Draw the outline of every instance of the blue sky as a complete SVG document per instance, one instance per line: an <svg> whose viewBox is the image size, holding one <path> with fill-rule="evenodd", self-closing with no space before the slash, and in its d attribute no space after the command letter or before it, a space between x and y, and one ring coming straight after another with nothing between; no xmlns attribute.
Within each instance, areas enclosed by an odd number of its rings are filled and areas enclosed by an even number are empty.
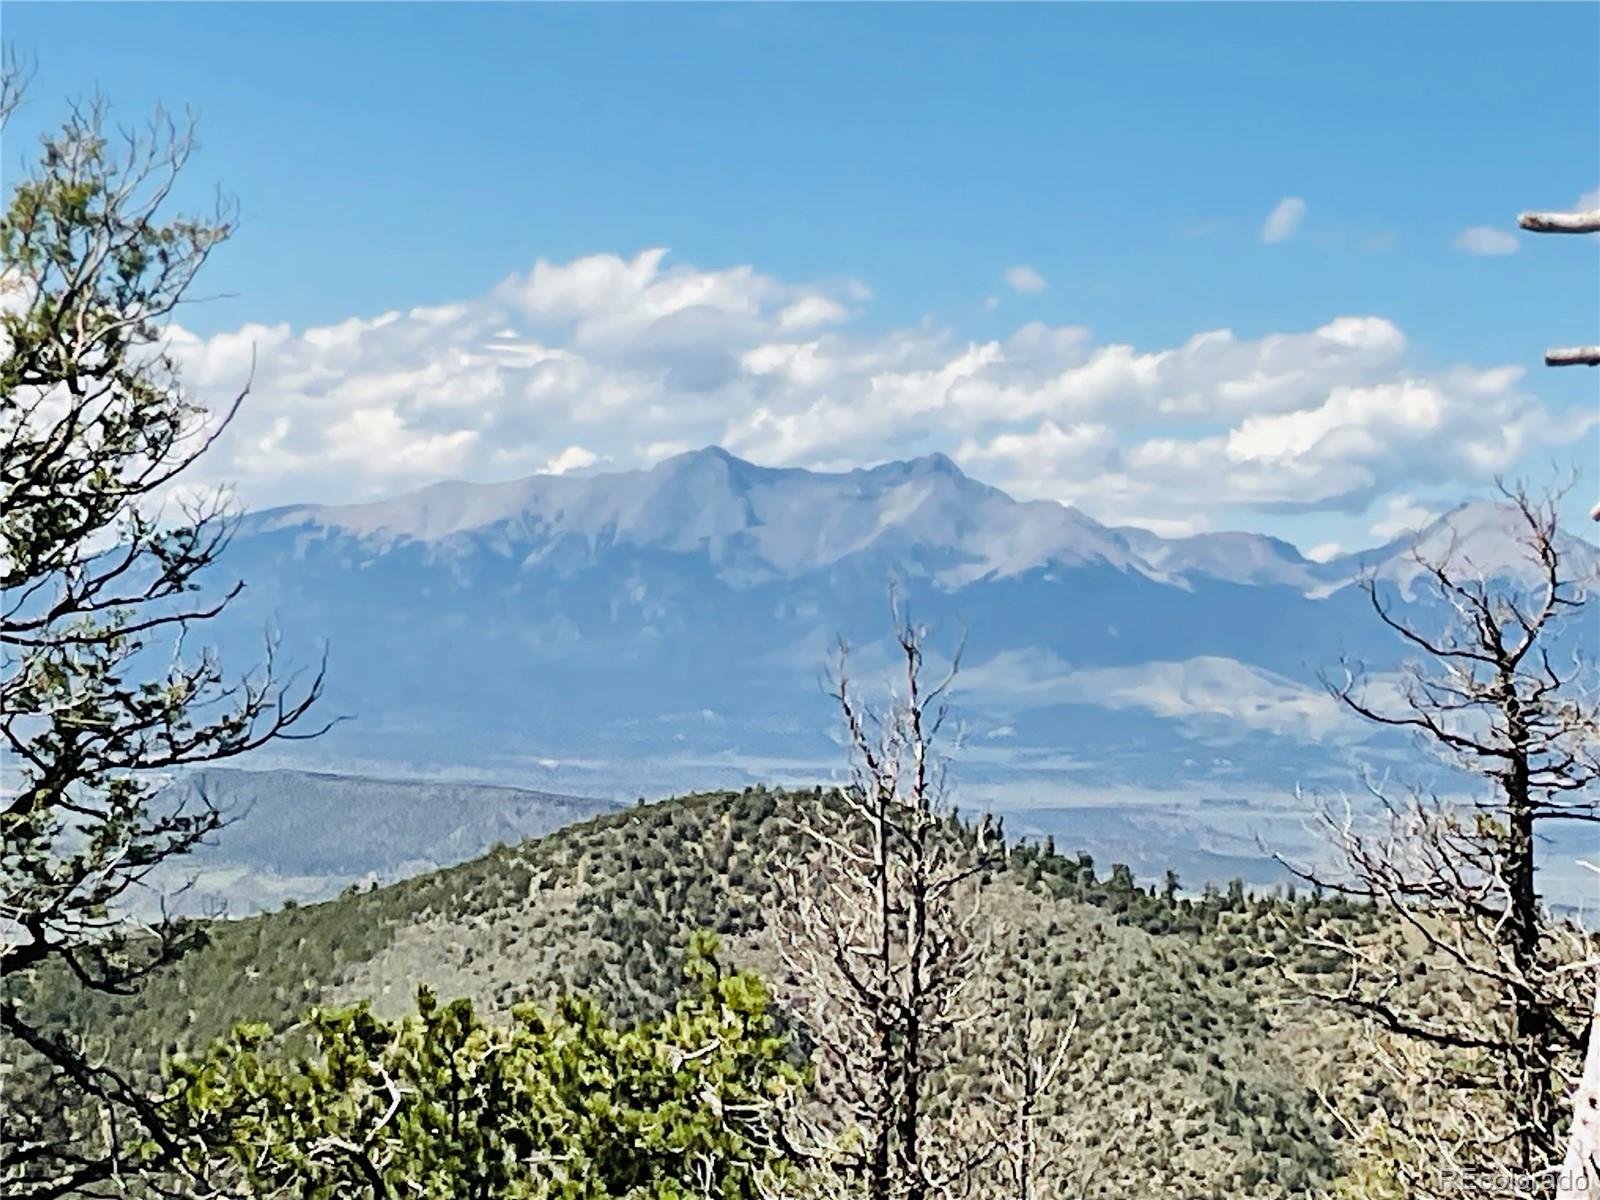
<svg viewBox="0 0 1600 1200"><path fill-rule="evenodd" d="M1572 425L1600 405L1600 372L1546 372L1543 346L1593 340L1600 322L1600 254L1583 240L1514 234L1517 210L1569 206L1600 185L1600 6L1463 5L681 6L5 4L4 37L39 63L27 107L5 137L8 176L65 98L102 90L127 120L159 101L198 112L201 148L189 173L195 195L218 183L239 199L243 226L209 269L205 289L232 295L184 313L202 383L234 360L211 340L249 325L288 328L281 342L257 334L266 400L251 445L224 465L246 500L347 499L427 482L429 471L495 478L550 464L580 469L633 464L708 435L754 457L830 467L943 448L983 479L1162 528L1246 525L1312 544L1370 542L1391 512L1432 511L1501 468L1577 462L1587 473L1575 513L1596 487L1596 430ZM1231 434L1282 459L1344 418L1287 422L1342 390L1421 381L1462 411L1480 394L1502 421L1526 418L1515 460L1480 453L1419 473L1409 452L1342 459L1300 499L1280 475L1188 496L1217 466L1190 445ZM341 398L274 375L273 352L304 367L305 329L442 304L470 307L467 317L429 321L435 350L416 360L417 330L362 331L358 370L380 378L395 419L371 409L372 387ZM1273 361L1241 357L1225 378L1154 364L1179 377L1084 393L1109 346L1157 356L1221 328ZM542 376L456 381L443 360L502 332L564 355L568 387L630 395L587 414ZM803 330L833 356L808 384L726 379L714 363L768 361ZM807 430L876 400L863 359L911 364L890 395L901 415L832 439ZM625 319L603 269L579 298L555 275L534 286L534 261L571 266L605 254L638 270L616 274L646 315ZM1353 359L1326 366L1329 338L1260 348L1260 339L1308 336L1339 318L1379 318L1401 333L1402 350L1368 328ZM316 468L317 426L375 439L380 466ZM1004 348L961 404L900 393L950 386L966 345ZM397 374L476 396L491 416L461 415L395 390ZM697 327L639 274L726 295ZM1017 333L1034 322L1089 331L1076 350L1042 351ZM1486 440L1486 415L1437 421L1438 437ZM813 321L780 316L811 294L842 310ZM1268 214L1288 200L1286 234L1263 240ZM1271 395L1254 411L1236 400L1251 379ZM1463 376L1521 366L1520 381ZM636 257L653 247L671 248L659 268ZM722 278L743 265L761 285Z"/></svg>

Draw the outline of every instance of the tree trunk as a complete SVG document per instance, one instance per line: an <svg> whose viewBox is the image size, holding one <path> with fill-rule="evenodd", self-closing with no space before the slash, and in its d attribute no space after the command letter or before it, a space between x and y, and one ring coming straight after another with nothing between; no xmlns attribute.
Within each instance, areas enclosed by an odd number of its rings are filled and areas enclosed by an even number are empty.
<svg viewBox="0 0 1600 1200"><path fill-rule="evenodd" d="M1547 1004L1529 982L1537 977L1541 922L1535 878L1534 814L1529 784L1529 764L1521 743L1526 740L1512 700L1509 725L1514 757L1505 778L1509 840L1506 870L1511 913L1505 929L1517 982L1512 989L1514 1037L1521 1050L1519 1073L1512 1090L1513 1115L1516 1121L1522 1170L1532 1172L1551 1158L1557 1140L1550 1063L1552 1029Z"/></svg>

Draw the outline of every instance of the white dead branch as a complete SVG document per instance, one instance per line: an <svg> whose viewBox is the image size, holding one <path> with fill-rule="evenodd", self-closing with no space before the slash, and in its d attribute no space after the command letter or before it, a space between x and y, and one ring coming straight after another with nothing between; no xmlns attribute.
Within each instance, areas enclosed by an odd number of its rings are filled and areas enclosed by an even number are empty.
<svg viewBox="0 0 1600 1200"><path fill-rule="evenodd" d="M1600 365L1600 346L1580 346L1582 347L1554 348L1546 351L1545 362L1547 366L1559 366L1582 365L1593 366Z"/></svg>
<svg viewBox="0 0 1600 1200"><path fill-rule="evenodd" d="M1600 209L1583 212L1530 212L1519 214L1518 227L1531 232L1546 233L1574 233L1578 234L1600 232Z"/></svg>
<svg viewBox="0 0 1600 1200"><path fill-rule="evenodd" d="M1582 212L1527 212L1518 215L1518 226L1524 230L1539 233L1583 234L1600 232L1600 208ZM1547 366L1557 367L1577 365L1594 366L1600 365L1600 345L1547 349L1544 359ZM1600 522L1600 503L1591 510L1591 518Z"/></svg>

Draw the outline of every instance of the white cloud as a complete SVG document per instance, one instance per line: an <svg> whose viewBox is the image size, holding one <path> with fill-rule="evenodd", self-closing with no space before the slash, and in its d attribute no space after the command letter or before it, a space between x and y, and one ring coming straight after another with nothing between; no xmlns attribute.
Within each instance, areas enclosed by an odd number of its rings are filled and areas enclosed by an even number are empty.
<svg viewBox="0 0 1600 1200"><path fill-rule="evenodd" d="M1343 553L1343 548L1336 542L1325 542L1317 545L1306 551L1305 557L1314 562L1327 562Z"/></svg>
<svg viewBox="0 0 1600 1200"><path fill-rule="evenodd" d="M1600 208L1600 187L1580 195L1574 206L1576 211L1591 211Z"/></svg>
<svg viewBox="0 0 1600 1200"><path fill-rule="evenodd" d="M575 470L582 470L600 461L599 455L581 446L574 445L567 447L547 462L542 470L544 474L563 475Z"/></svg>
<svg viewBox="0 0 1600 1200"><path fill-rule="evenodd" d="M1403 534L1419 530L1430 523L1438 514L1433 510L1417 504L1409 494L1403 493L1386 497L1381 508L1382 515L1369 526L1370 532L1386 541Z"/></svg>
<svg viewBox="0 0 1600 1200"><path fill-rule="evenodd" d="M1308 206L1304 199L1294 196L1288 196L1280 200L1267 216L1260 231L1260 240L1266 243L1278 243L1286 241L1297 231L1308 211Z"/></svg>
<svg viewBox="0 0 1600 1200"><path fill-rule="evenodd" d="M1164 538L1185 538L1212 531L1213 527L1206 513L1200 513L1188 518L1172 518L1150 517L1136 512L1118 518L1118 524L1143 529Z"/></svg>
<svg viewBox="0 0 1600 1200"><path fill-rule="evenodd" d="M1455 247L1467 253L1480 256L1502 256L1514 254L1520 249L1517 237L1508 231L1486 226L1474 226L1463 230L1452 242Z"/></svg>
<svg viewBox="0 0 1600 1200"><path fill-rule="evenodd" d="M538 264L477 298L308 329L253 324L205 339L173 329L172 348L197 396L229 399L257 364L250 398L191 484L234 482L245 505L353 501L415 488L444 477L491 480L612 463L624 469L714 442L762 463L839 468L943 449L982 478L1023 497L1076 502L1097 518L1174 531L1237 524L1228 510L1361 512L1384 497L1459 481L1464 488L1582 436L1598 419L1581 408L1550 410L1527 393L1518 367L1413 369L1404 332L1380 316L1340 316L1312 329L1244 337L1224 328L1200 332L1174 345L1147 347L1098 340L1087 328L1028 322L993 340L973 340L933 323L853 333L850 319L870 294L860 283L792 284L748 267L703 271L653 251Z"/></svg>
<svg viewBox="0 0 1600 1200"><path fill-rule="evenodd" d="M778 312L778 325L781 330L801 330L835 322L844 318L848 312L844 305L828 297L819 295L807 295Z"/></svg>
<svg viewBox="0 0 1600 1200"><path fill-rule="evenodd" d="M1004 274L1005 282L1018 294L1036 294L1042 292L1047 286L1045 278L1035 269L1026 265L1018 265L1008 268Z"/></svg>

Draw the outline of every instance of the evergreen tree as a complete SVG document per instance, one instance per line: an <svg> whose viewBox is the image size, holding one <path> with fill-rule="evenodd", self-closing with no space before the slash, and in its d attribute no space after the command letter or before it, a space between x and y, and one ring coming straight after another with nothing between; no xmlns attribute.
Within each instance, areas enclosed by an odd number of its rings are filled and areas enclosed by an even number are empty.
<svg viewBox="0 0 1600 1200"><path fill-rule="evenodd" d="M112 137L99 107L73 112L59 132L44 138L37 171L14 184L0 227L0 475L5 492L0 507L0 742L8 760L0 876L1 1052L9 1080L0 1137L0 1178L9 1197L82 1194L177 1155L161 1100L90 1052L80 1037L51 1028L29 1008L28 984L47 970L77 990L131 995L147 975L191 946L194 931L176 920L136 929L123 914L128 892L220 827L223 817L210 804L172 804L156 796L163 770L235 756L298 730L321 687L321 675L291 692L269 661L252 675L229 677L214 655L185 642L239 590L200 599L201 574L221 552L230 527L221 497L182 501L171 492L244 397L233 396L216 419L182 387L162 329L210 254L230 231L226 215L164 218L162 211L192 145L189 134L159 117L147 135ZM8 69L0 112L14 108L19 78Z"/></svg>
<svg viewBox="0 0 1600 1200"><path fill-rule="evenodd" d="M228 1195L350 1200L691 1200L760 1200L800 1181L795 1160L778 1140L782 1114L799 1099L806 1085L759 978L719 968L714 937L697 935L686 960L691 989L668 1015L630 1027L614 1026L590 1000L564 997L551 1012L519 1005L508 1028L486 1024L466 999L442 1005L427 988L419 989L416 1014L394 1022L379 1020L365 1004L338 1011L312 1011L307 1022L316 1046L308 1054L288 1055L265 1026L244 1024L197 1059L174 1063L179 1111L195 1168Z"/></svg>

